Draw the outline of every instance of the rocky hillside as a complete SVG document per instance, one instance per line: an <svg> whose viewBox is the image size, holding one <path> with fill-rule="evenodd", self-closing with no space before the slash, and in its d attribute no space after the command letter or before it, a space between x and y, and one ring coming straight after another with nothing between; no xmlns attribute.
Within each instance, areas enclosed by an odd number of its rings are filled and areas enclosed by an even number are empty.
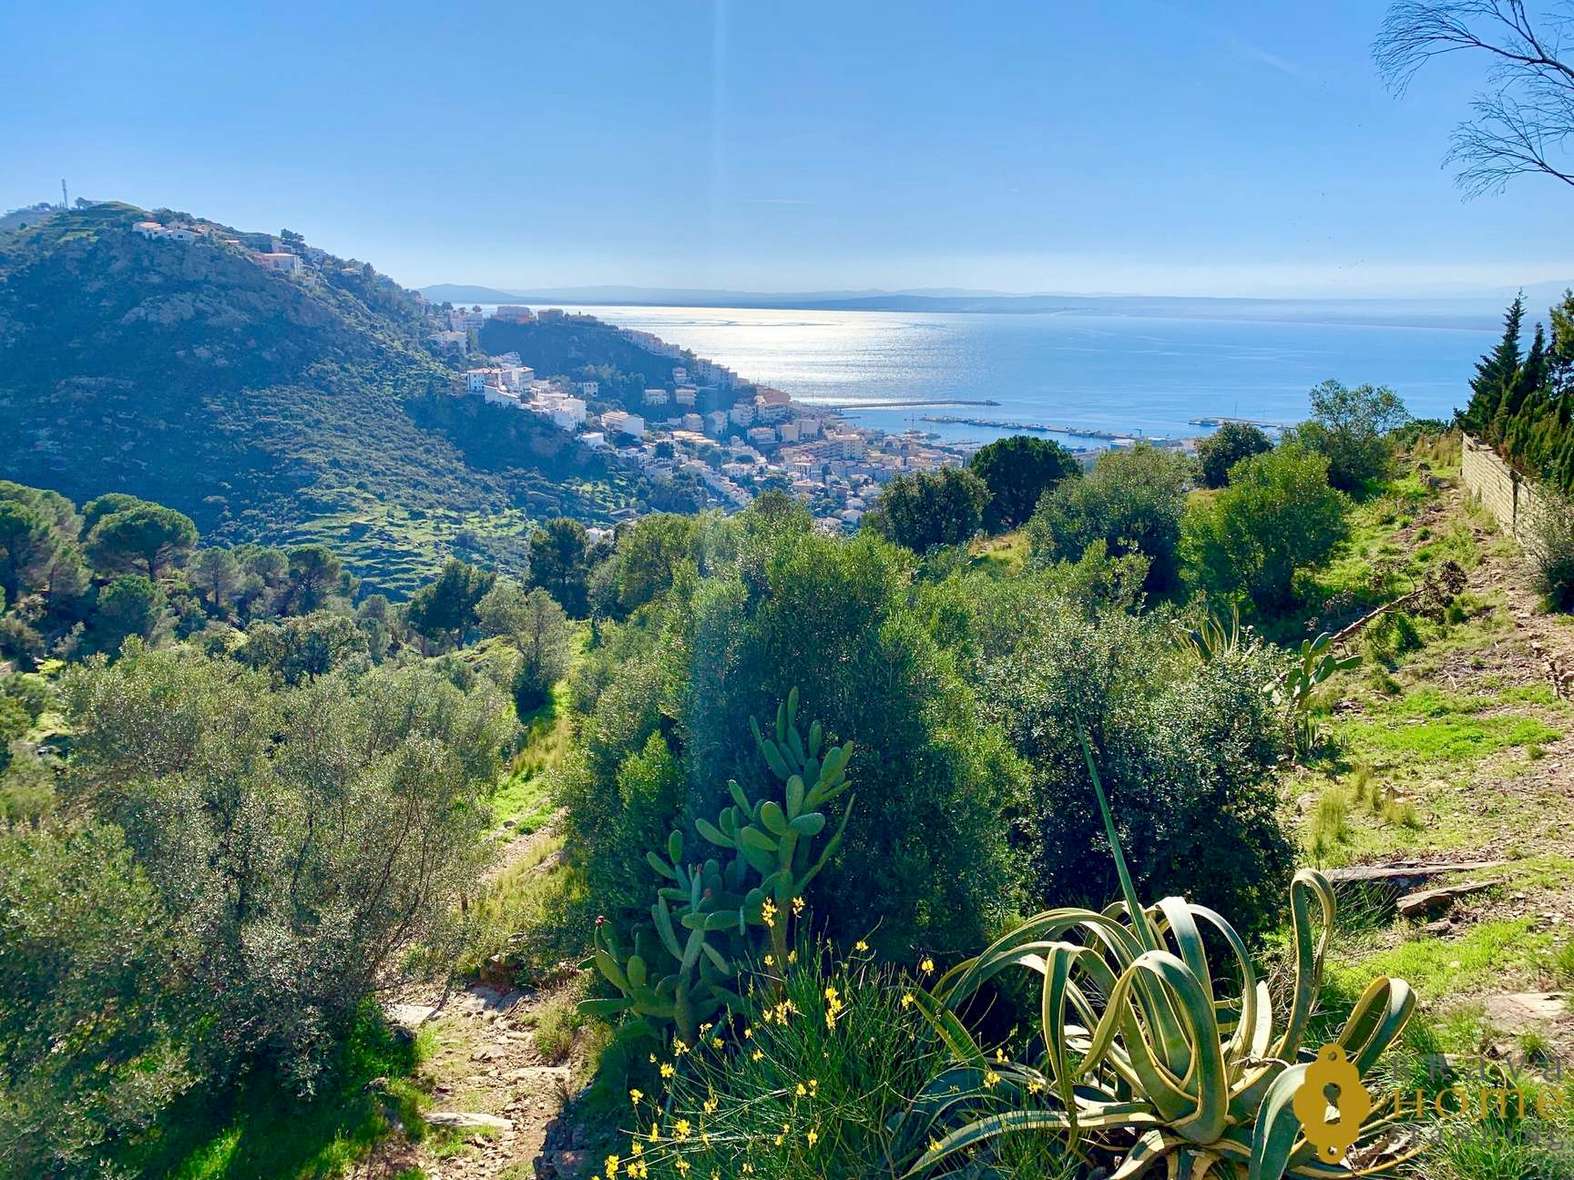
<svg viewBox="0 0 1574 1180"><path fill-rule="evenodd" d="M127 204L107 203L56 213L0 235L0 477L57 489L78 502L110 490L126 491L177 507L216 540L327 541L378 587L398 592L454 550L507 568L518 563L529 521L561 512L596 521L645 493L640 477L605 461L533 415L448 397L454 366L426 350L428 327L419 299L363 263L320 255L305 279L271 273L253 262L249 249L268 240L178 214L164 219L210 230L191 241L144 237L132 227L150 214Z"/></svg>

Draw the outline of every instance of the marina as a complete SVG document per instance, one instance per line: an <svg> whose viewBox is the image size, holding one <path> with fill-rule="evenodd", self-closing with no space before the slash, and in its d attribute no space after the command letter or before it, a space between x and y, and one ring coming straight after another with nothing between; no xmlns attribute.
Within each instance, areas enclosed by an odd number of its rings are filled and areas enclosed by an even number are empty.
<svg viewBox="0 0 1574 1180"><path fill-rule="evenodd" d="M1070 437L1114 441L1133 439L1145 439L1152 442L1162 442L1167 440L1162 436L1145 434L1140 428L1124 432L1110 431L1092 427L1081 427L1064 424L1034 422L1029 421L945 415L925 415L920 420L929 423L972 426L991 429L1065 435Z"/></svg>

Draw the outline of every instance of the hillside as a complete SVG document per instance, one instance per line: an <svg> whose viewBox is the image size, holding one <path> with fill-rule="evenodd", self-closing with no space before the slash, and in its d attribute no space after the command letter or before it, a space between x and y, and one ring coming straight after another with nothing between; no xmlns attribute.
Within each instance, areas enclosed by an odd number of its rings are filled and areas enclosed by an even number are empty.
<svg viewBox="0 0 1574 1180"><path fill-rule="evenodd" d="M126 204L109 203L59 212L0 239L0 477L57 489L79 503L104 491L126 491L179 508L215 541L328 542L377 587L400 593L453 550L508 568L517 566L530 520L564 513L595 522L646 494L645 482L532 415L449 397L454 370L422 344L431 329L419 298L363 264L318 254L306 279L268 272L244 249L260 237L197 221L210 232L190 242L142 237L132 227L149 214Z"/></svg>

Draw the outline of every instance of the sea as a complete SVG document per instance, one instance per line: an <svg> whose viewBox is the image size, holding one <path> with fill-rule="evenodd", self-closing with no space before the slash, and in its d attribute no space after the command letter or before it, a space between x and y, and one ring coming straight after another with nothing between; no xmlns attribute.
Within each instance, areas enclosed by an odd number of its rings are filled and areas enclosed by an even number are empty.
<svg viewBox="0 0 1574 1180"><path fill-rule="evenodd" d="M1446 418L1468 398L1467 379L1499 334L1488 315L1471 325L1365 311L1369 322L1329 322L1287 306L1283 318L1242 319L1065 312L1037 314L970 314L596 305L569 309L649 332L735 370L744 378L780 388L804 403L836 407L852 422L893 432L917 428L951 443L983 442L1019 431L1017 427L931 421L939 416L1042 425L1071 446L1098 443L1087 431L1134 437L1190 437L1208 432L1197 419L1230 417L1289 424L1307 417L1309 389L1330 377L1349 385L1370 383L1392 387L1415 416Z"/></svg>

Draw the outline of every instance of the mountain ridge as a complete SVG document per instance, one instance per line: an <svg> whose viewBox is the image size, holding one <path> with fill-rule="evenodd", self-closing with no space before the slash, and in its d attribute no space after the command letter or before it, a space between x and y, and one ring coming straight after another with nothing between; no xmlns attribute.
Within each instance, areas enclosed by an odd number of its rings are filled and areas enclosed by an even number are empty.
<svg viewBox="0 0 1574 1180"><path fill-rule="evenodd" d="M317 252L308 278L266 271L246 244L274 241L180 214L109 202L52 214L0 237L0 477L57 490L80 502L107 491L126 491L179 508L216 542L331 543L372 586L402 594L449 555L460 554L505 569L523 568L530 522L561 513L604 522L615 509L641 504L651 488L639 473L589 449L538 416L451 395L462 362L427 345L433 327L421 299L363 263ZM195 229L192 242L145 236L134 227L150 217Z"/></svg>

